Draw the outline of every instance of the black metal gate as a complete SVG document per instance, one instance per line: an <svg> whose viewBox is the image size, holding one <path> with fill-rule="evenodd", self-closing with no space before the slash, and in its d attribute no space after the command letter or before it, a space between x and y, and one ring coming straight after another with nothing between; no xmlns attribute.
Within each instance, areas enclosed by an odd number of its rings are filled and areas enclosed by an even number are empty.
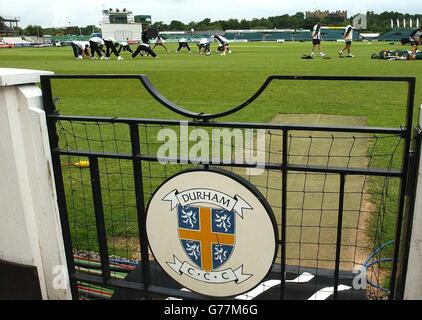
<svg viewBox="0 0 422 320"><path fill-rule="evenodd" d="M162 272L149 251L145 225L146 217L145 209L150 196L162 181L183 169L195 167L219 167L244 176L266 196L276 215L280 234L279 251L270 278L280 280L276 287L264 284L259 299L305 299L323 287L333 287L332 299L380 298L401 299L403 292L403 274L407 258L407 248L404 244L411 226L405 218L411 216L409 180L414 173L411 169L413 111L415 91L415 78L395 77L360 77L270 76L253 96L244 103L228 111L216 114L195 113L176 106L158 93L145 75L55 75L40 77L49 134L57 194L68 266L74 298L132 298L161 299L171 297L187 299L204 299L201 295L183 290ZM338 126L319 126L267 123L221 122L217 120L233 114L248 106L264 92L270 83L276 81L331 81L402 82L408 85L407 109L402 123L393 128ZM56 79L137 79L157 102L188 120L141 119L112 117L96 117L65 115L58 112L53 97L51 82ZM161 129L172 128L177 131L186 124L193 128L215 128L264 130L266 139L265 148L264 174L259 178L244 174L241 170L256 166L245 162L197 163L178 156L164 166L158 165L156 133ZM351 288L358 274L352 271L358 268L363 274L368 286L361 289ZM313 275L310 287L303 286L298 275ZM345 296L342 287L347 281L350 294ZM252 299L258 296L246 296L238 299Z"/></svg>

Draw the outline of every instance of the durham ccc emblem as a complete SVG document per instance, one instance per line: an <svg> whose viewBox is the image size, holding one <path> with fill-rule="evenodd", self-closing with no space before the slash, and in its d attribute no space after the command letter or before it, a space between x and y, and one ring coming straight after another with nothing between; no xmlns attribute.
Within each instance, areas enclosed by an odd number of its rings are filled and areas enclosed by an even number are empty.
<svg viewBox="0 0 422 320"><path fill-rule="evenodd" d="M235 244L235 213L232 211L228 211L203 207L191 207L178 205L179 236L183 248L194 264L198 267L206 271L214 271L224 264L232 254Z"/></svg>
<svg viewBox="0 0 422 320"><path fill-rule="evenodd" d="M154 193L149 205L147 215L147 232L151 249L157 261L168 274L186 288L205 295L217 297L227 297L241 294L250 290L259 284L270 270L276 254L277 231L274 217L269 206L259 192L245 180L226 171L189 170L170 178Z"/></svg>

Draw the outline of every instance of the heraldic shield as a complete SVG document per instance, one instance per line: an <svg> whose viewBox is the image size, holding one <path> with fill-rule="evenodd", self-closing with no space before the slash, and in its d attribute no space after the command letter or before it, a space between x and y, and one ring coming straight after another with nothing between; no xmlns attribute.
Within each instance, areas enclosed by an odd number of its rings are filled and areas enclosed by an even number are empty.
<svg viewBox="0 0 422 320"><path fill-rule="evenodd" d="M209 272L216 270L225 264L230 258L235 246L235 223L236 215L234 211L230 211L204 207L184 206L178 205L178 228L179 238L186 253L192 262L201 269Z"/></svg>

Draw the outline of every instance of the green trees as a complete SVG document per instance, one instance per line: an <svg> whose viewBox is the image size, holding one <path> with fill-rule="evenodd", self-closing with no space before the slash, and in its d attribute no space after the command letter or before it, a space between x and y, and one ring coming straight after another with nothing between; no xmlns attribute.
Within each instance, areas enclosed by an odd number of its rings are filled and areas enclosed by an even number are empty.
<svg viewBox="0 0 422 320"><path fill-rule="evenodd" d="M176 20L172 20L169 25L170 30L184 30L186 28L185 24L181 22Z"/></svg>
<svg viewBox="0 0 422 320"><path fill-rule="evenodd" d="M33 25L29 25L24 29L22 30L22 34L25 36L36 36L40 37L43 36L43 29L41 26Z"/></svg>
<svg viewBox="0 0 422 320"><path fill-rule="evenodd" d="M409 23L411 18L413 21L413 27L415 27L415 23L417 18L419 18L419 20L422 24L422 15L418 14L413 15L396 12L384 12L380 14L377 14L371 11L367 12L368 25L368 29L374 32L378 32L382 33L391 30L391 19L393 19L395 27L398 19L401 27L403 23L403 19L407 20L406 21L406 26L409 27Z"/></svg>
<svg viewBox="0 0 422 320"><path fill-rule="evenodd" d="M278 16L273 16L265 18L254 18L250 20L242 19L240 20L232 18L227 20L222 20L212 21L208 18L198 22L192 22L185 24L179 21L172 21L169 25L162 22L157 22L152 25L160 31L187 31L193 29L197 31L213 30L218 29L222 30L237 29L311 29L320 19L311 17L305 18L304 12L298 12L293 15L286 14ZM368 18L368 30L374 32L385 32L391 29L391 18L396 23L397 18L402 22L404 17L407 22L407 26L409 26L409 19L412 18L415 26L416 17L422 22L422 15L416 15L404 14L396 12L385 12L378 14L370 11L367 12ZM343 26L347 23L350 23L353 17L346 21L340 18L328 17L321 21L322 25L327 26Z"/></svg>
<svg viewBox="0 0 422 320"><path fill-rule="evenodd" d="M71 35L83 35L88 36L94 33L101 32L100 28L94 25L89 25L85 27L71 26L63 28L57 28L53 27L49 28L42 28L41 26L33 25L29 25L23 29L19 29L18 34L26 36L36 36L41 37L44 35L58 36Z"/></svg>
<svg viewBox="0 0 422 320"><path fill-rule="evenodd" d="M193 29L196 31L217 30L260 29L310 29L317 23L319 19L310 17L306 19L304 12L299 12L293 15L286 14L264 18L255 18L250 20L233 18L226 20L221 20L213 21L209 18L206 18L201 21L197 22L192 21L186 24L178 20L174 20L167 24L161 21L156 22L151 26L158 31L189 31ZM367 13L368 27L368 31L382 33L391 30L391 19L393 19L395 25L398 18L401 26L405 18L408 28L411 17L415 28L417 17L422 24L422 15L413 15L396 12L383 12L379 14L369 10ZM89 35L95 32L101 32L100 28L93 25L85 26L87 27L70 26L66 28L49 28L43 29L42 27L34 25L28 25L25 29L19 30L19 34L33 36L41 36L45 34L56 36L69 34L78 35ZM330 17L321 20L322 25L327 26L343 26L352 20L345 21Z"/></svg>

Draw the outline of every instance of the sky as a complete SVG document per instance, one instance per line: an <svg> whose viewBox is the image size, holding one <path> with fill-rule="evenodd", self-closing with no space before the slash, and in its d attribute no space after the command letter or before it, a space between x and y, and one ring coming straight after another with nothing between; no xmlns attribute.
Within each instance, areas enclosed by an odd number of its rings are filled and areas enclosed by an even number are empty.
<svg viewBox="0 0 422 320"><path fill-rule="evenodd" d="M45 27L59 27L73 25L85 26L94 24L99 25L101 18L101 10L111 8L125 8L133 10L135 14L143 14L152 15L152 22L161 21L168 23L172 20L177 20L187 23L191 21L200 21L206 18L216 20L232 18L243 19L259 18L306 11L311 10L347 10L350 15L368 11L382 12L387 11L396 11L404 13L418 14L422 13L421 0L408 1L384 0L356 0L350 1L328 0L320 0L316 1L308 0L210 0L90 0L74 0L70 1L48 0L0 0L0 16L18 16L21 20L20 26L24 27L31 23Z"/></svg>

